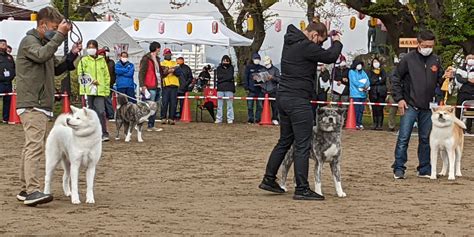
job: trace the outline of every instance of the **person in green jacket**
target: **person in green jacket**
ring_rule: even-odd
[[[47,203],[53,200],[53,195],[45,194],[40,191],[39,168],[40,161],[44,154],[45,141],[48,119],[53,116],[54,96],[55,91],[54,82],[54,77],[75,69],[73,62],[77,57],[82,48],[79,42],[73,46],[71,52],[62,58],[56,58],[54,54],[67,36],[71,26],[56,9],[49,7],[44,7],[37,14],[37,27],[28,31],[18,47],[17,62],[16,67],[17,111],[21,121],[25,135],[25,144],[21,155],[20,166],[20,177],[21,191],[16,197],[26,205],[32,206]]]
[[[77,66],[77,69],[80,88],[80,96],[86,96],[87,106],[92,109],[97,113],[101,123],[102,131],[102,141],[109,141],[109,136],[106,125],[105,102],[110,93],[110,76],[107,63],[105,57],[101,55],[97,55],[98,43],[96,40],[89,40],[87,44],[86,55],[80,61]]]

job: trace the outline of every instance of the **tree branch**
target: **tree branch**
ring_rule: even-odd
[[[223,16],[224,17],[224,21],[227,27],[232,30],[235,31],[236,31],[234,24],[234,21],[232,16],[229,12],[227,8],[225,6],[222,0],[209,0],[209,3],[213,4],[219,11]]]

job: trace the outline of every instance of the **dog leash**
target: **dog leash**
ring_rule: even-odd
[[[131,97],[126,94],[120,92],[112,88],[109,89],[117,94],[124,96],[128,99],[130,99],[137,102],[137,103],[141,103],[146,105],[149,109],[149,107],[148,103],[142,101],[138,99]]]

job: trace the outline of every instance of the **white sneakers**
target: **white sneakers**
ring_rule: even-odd
[[[272,124],[276,126],[279,125],[279,124],[278,120],[272,120]]]

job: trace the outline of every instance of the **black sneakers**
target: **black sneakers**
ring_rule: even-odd
[[[285,193],[285,190],[281,188],[279,184],[274,180],[272,180],[268,178],[263,178],[263,179],[260,185],[259,184],[259,188],[270,192],[279,193]]]
[[[308,188],[300,191],[295,191],[295,193],[293,197],[294,200],[323,200],[325,199],[324,196],[320,195]]]
[[[18,201],[25,201],[25,200],[27,196],[28,195],[26,191],[21,191],[16,197]]]
[[[53,196],[48,194],[45,194],[39,191],[36,191],[26,196],[25,201],[24,199],[24,204],[30,206],[35,206],[39,204],[43,204],[51,202],[53,200]]]

